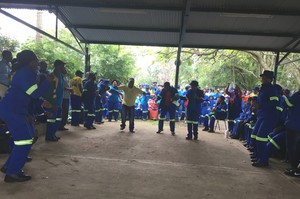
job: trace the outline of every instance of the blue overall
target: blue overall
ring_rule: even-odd
[[[149,91],[147,94],[147,92],[143,94],[140,100],[140,106],[142,113],[142,118],[143,120],[147,120],[148,118],[148,101],[151,97]]]
[[[82,104],[81,96],[75,95],[71,95],[71,100],[72,114],[71,125],[78,126],[80,122],[81,110],[81,102]]]
[[[108,103],[107,101],[108,107],[108,113],[109,111],[108,120],[111,121],[112,119],[113,116],[114,118],[114,120],[117,121],[119,115],[120,105],[120,94],[116,87],[112,87],[111,85],[109,92],[111,95],[108,96]]]
[[[87,114],[84,121],[84,126],[88,128],[90,128],[94,125],[93,124],[95,117],[95,107],[94,105],[96,97],[97,87],[96,83],[92,80],[88,80],[85,84],[84,86],[83,93],[84,98],[83,96],[84,109],[87,110]]]
[[[184,120],[186,115],[186,108],[184,104],[184,100],[182,100],[180,101],[181,109],[181,115],[180,120]],[[185,97],[188,91],[189,90],[186,90],[182,92],[181,95],[183,97]]]
[[[227,115],[227,105],[224,101],[223,103],[219,103],[215,105],[216,110],[210,113],[209,117],[205,117],[204,120],[204,127],[207,129],[214,130],[214,124],[216,119],[222,120],[226,119]],[[208,125],[208,121],[209,119],[209,123]]]
[[[175,118],[176,106],[171,100],[173,99],[178,92],[174,87],[170,87],[170,89],[168,90],[164,88],[158,96],[157,99],[160,100],[159,108],[160,110],[159,121],[158,125],[158,129],[159,131],[163,131],[164,122],[166,119],[166,114],[169,113],[170,129],[171,133],[175,131]],[[168,101],[169,99],[170,101]]]
[[[15,74],[12,80],[11,85],[6,95],[0,103],[0,118],[6,123],[14,141],[14,146],[12,151],[6,163],[7,169],[6,173],[10,175],[16,174],[20,173],[25,163],[31,148],[34,131],[33,124],[29,123],[28,119],[29,109],[29,105],[32,99],[33,98],[37,98],[43,95],[50,87],[50,83],[46,80],[41,83],[37,86],[37,73],[28,66],[22,66]]]
[[[243,138],[245,137],[241,137],[240,132],[243,132],[244,128],[244,124],[243,126],[245,120],[247,119],[248,115],[251,115],[251,109],[250,111],[251,106],[249,104],[245,104],[244,107],[243,111],[238,118],[234,119],[234,123],[233,128],[231,135],[232,138]]]
[[[186,119],[188,131],[187,138],[191,139],[192,137],[192,135],[194,135],[194,139],[197,139],[198,137],[198,123],[201,112],[201,103],[203,102],[204,94],[202,90],[198,89],[196,90],[190,89],[186,95],[186,99],[189,100],[187,108],[187,121]]]
[[[273,131],[277,124],[279,120],[281,112],[278,110],[279,104],[279,96],[275,88],[271,83],[267,83],[262,85],[261,89],[258,96],[258,101],[259,107],[257,115],[257,121],[255,125],[251,136],[255,139],[254,145],[256,158],[257,158],[258,162],[265,164],[268,163],[268,159],[267,142],[269,141],[268,134]]]
[[[107,107],[106,98],[107,100],[106,91],[107,91],[110,89],[104,85],[104,82],[102,82],[97,85],[98,87],[98,91],[100,96],[96,96],[95,103],[95,121],[98,122],[102,122],[106,115]]]
[[[299,122],[300,114],[300,91],[299,91],[292,95],[290,99],[285,98],[285,103],[288,108],[288,114],[287,119],[285,124],[287,131],[287,148],[288,152],[289,160],[291,164],[292,168],[297,168],[298,164],[300,164],[300,120]]]
[[[268,135],[269,142],[267,144],[268,157],[270,157],[278,151],[281,150],[285,150],[286,146],[286,132],[284,131],[282,131],[278,133],[273,133],[273,132]]]

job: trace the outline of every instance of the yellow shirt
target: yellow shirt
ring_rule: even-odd
[[[73,78],[70,82],[71,87],[73,90],[73,95],[81,96],[82,94],[80,90],[80,86],[82,89],[82,78],[77,76]]]
[[[130,88],[126,85],[122,85],[124,86],[118,86],[119,91],[120,90],[123,90],[124,92],[124,98],[122,103],[125,105],[130,106],[135,106],[135,102],[136,98],[139,94],[143,94],[143,91],[134,86],[132,87],[134,88]]]

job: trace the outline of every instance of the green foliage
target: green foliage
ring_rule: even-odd
[[[184,86],[193,80],[198,80],[201,87],[211,87],[220,88],[224,87],[229,83],[238,83],[242,88],[251,89],[255,85],[259,84],[259,80],[256,73],[258,65],[250,55],[241,51],[225,50],[197,49],[182,49],[181,62],[179,73],[179,85]],[[177,52],[177,48],[164,48],[158,52],[156,61],[162,65],[165,63],[175,63]],[[170,68],[161,66],[160,69],[160,73],[165,73],[165,70],[170,76],[167,78],[171,79],[171,78],[175,79],[175,75]]]
[[[124,47],[115,45],[90,45],[91,59],[91,71],[97,72],[97,76],[101,78],[113,80],[114,79],[120,80],[121,82],[125,82],[132,76],[135,67],[135,63],[134,58],[131,52]]]
[[[47,37],[42,37],[42,40],[39,42],[37,42],[33,39],[28,39],[22,46],[22,50],[27,49],[33,50],[37,55],[40,60],[45,60],[48,64],[48,69],[51,70],[53,69],[53,64],[56,59],[59,59],[67,63],[66,66],[68,73],[70,77],[74,76],[75,71],[79,69],[82,70],[84,69],[84,56],[65,46]],[[70,33],[65,30],[63,30],[59,32],[60,36],[60,39],[73,46],[78,46],[76,42],[72,37]]]
[[[0,52],[2,52],[4,50],[9,50],[13,53],[16,52],[16,51],[18,48],[20,44],[19,43],[19,42],[8,37],[1,35],[0,36]]]

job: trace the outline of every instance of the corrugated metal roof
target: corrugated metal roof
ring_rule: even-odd
[[[182,43],[183,47],[194,47],[259,50],[300,52],[300,46],[292,48],[300,39],[300,27],[298,24],[300,20],[300,1],[290,0],[253,0],[249,1],[233,0],[191,0],[190,10],[187,10],[186,14],[187,22],[185,26],[182,23],[186,4],[186,0],[87,0],[83,1],[79,0],[0,0],[0,7],[9,8],[21,7],[35,9],[57,9],[59,18],[74,34],[81,42],[90,43],[117,44],[164,46],[178,46],[180,42],[180,32],[181,28],[186,26],[186,32],[182,38]]]

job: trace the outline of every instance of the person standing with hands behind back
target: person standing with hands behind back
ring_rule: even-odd
[[[124,91],[124,98],[122,104],[122,111],[121,113],[122,119],[120,127],[120,130],[124,130],[126,125],[126,117],[128,113],[129,121],[129,129],[131,133],[134,133],[134,116],[135,100],[138,95],[144,93],[142,90],[134,86],[134,78],[130,78],[128,81],[128,85],[124,85],[118,86],[118,89]]]

